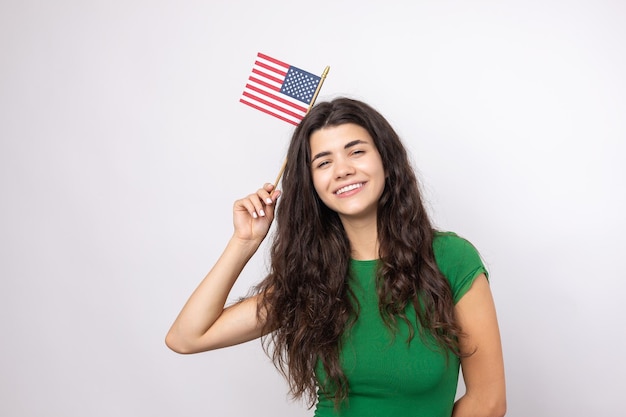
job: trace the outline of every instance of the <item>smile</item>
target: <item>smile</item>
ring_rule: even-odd
[[[335,192],[336,195],[340,195],[349,191],[356,190],[354,189],[360,188],[365,184],[363,183],[357,183],[355,184],[351,184],[346,186],[339,189]]]

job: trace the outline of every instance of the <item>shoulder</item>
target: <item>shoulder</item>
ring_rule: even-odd
[[[489,276],[478,251],[472,243],[466,239],[452,232],[436,232],[433,239],[433,252],[438,266],[443,275],[448,279],[452,288],[455,303],[463,296],[477,277],[482,274]]]
[[[465,260],[470,261],[480,261],[480,256],[478,251],[471,242],[453,232],[442,232],[438,231],[434,233],[433,242],[433,252],[438,264],[441,263],[458,263]]]
[[[435,251],[435,255],[445,255],[451,251],[459,252],[458,251],[476,250],[472,244],[466,239],[453,232],[447,231],[435,231],[433,239],[433,250]]]

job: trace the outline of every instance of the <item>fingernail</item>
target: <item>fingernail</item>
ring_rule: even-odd
[[[252,215],[252,217],[256,219],[258,216],[256,212],[253,212]]]
[[[260,210],[259,213],[261,216],[265,216],[265,214],[263,210]]]
[[[266,200],[265,200],[267,204],[271,204],[273,203],[272,199],[268,197]]]

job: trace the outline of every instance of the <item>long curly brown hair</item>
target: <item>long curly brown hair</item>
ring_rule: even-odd
[[[323,366],[328,379],[323,384],[324,392],[333,392],[336,405],[347,397],[349,386],[340,364],[339,355],[343,333],[358,318],[358,310],[347,284],[349,275],[350,244],[338,215],[320,200],[313,186],[310,164],[311,158],[309,140],[312,133],[324,127],[353,123],[366,129],[373,139],[382,159],[386,175],[386,183],[378,205],[377,225],[380,263],[377,280],[380,313],[389,327],[394,330],[398,319],[408,322],[406,307],[413,304],[422,328],[431,333],[441,348],[459,354],[458,338],[461,333],[454,315],[454,303],[449,283],[440,272],[435,261],[432,246],[434,231],[422,201],[415,174],[404,147],[395,131],[381,114],[365,103],[347,98],[339,98],[315,106],[296,128],[289,146],[283,180],[281,201],[277,208],[276,219],[277,223],[271,248],[270,274],[256,288],[261,295],[258,313],[264,320],[268,335],[264,340],[264,346],[276,366],[288,380],[291,394],[297,398],[306,397],[312,406],[316,399],[317,382],[314,371],[319,360]],[[415,329],[408,338],[414,338]]]

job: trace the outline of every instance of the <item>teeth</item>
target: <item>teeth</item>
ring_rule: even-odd
[[[363,183],[359,183],[357,184],[353,184],[343,187],[337,191],[336,190],[336,195],[339,195],[346,192],[359,188],[363,186]]]

